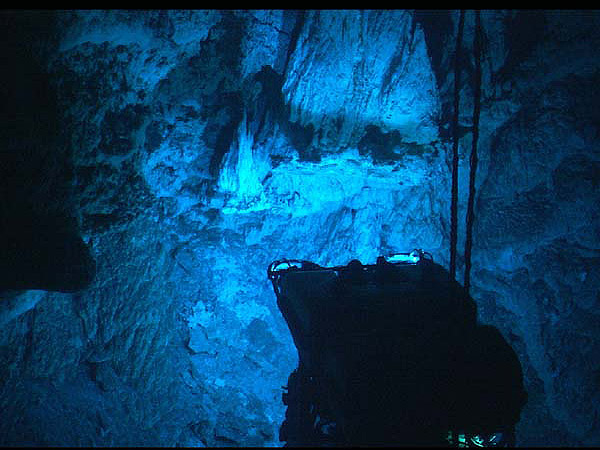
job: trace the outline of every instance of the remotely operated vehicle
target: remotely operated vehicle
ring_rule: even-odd
[[[288,325],[299,355],[299,365],[290,375],[281,398],[287,407],[279,438],[288,446],[442,446],[475,447],[514,445],[514,430],[527,397],[523,384],[522,370],[517,355],[495,327],[478,323],[476,305],[461,285],[425,251],[417,250],[409,253],[380,256],[375,264],[365,265],[355,259],[344,266],[322,267],[310,261],[282,260],[273,262],[266,271],[275,291],[278,306]]]

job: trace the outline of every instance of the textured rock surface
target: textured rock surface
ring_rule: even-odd
[[[96,278],[88,288],[73,294],[38,291],[3,291],[0,315],[0,438],[5,445],[278,445],[277,430],[284,416],[281,389],[298,359],[265,273],[269,262],[284,257],[307,259],[323,265],[344,264],[354,257],[371,264],[379,254],[423,248],[443,264],[448,263],[449,239],[451,123],[457,12],[365,11],[68,11],[38,16],[32,30],[47,32],[46,47],[32,46],[45,69],[26,73],[48,72],[56,110],[43,110],[61,132],[2,138],[11,170],[27,179],[43,179],[44,190],[15,180],[4,192],[42,208],[61,209],[78,218],[80,233],[96,262]],[[523,445],[599,445],[600,338],[598,182],[600,178],[598,96],[600,61],[593,56],[600,39],[598,13],[483,12],[484,42],[482,100],[471,291],[482,321],[497,326],[515,349],[523,365],[529,397],[516,436]],[[459,252],[462,256],[473,104],[473,12],[467,12],[462,53],[459,232]],[[23,141],[33,157],[20,158]]]

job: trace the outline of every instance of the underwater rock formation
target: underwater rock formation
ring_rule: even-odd
[[[30,204],[37,214],[65,217],[55,230],[75,217],[78,231],[71,235],[94,261],[94,278],[74,293],[36,285],[0,286],[0,441],[5,445],[131,445],[250,446],[279,445],[278,432],[284,413],[280,389],[297,363],[297,353],[264,271],[271,261],[283,258],[307,259],[327,267],[356,259],[372,264],[378,255],[423,248],[441,264],[448,265],[453,104],[458,11],[199,11],[84,11],[4,13],[3,17],[6,72],[2,164],[2,193],[10,205]],[[599,445],[600,343],[598,175],[598,94],[600,15],[594,12],[483,11],[482,93],[471,283],[481,322],[496,325],[521,358],[529,399],[516,432],[518,445]],[[473,123],[475,12],[467,11],[460,55],[458,278],[462,282],[466,208]],[[1,209],[7,227],[16,227],[9,207]]]

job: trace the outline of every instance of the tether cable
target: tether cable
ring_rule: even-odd
[[[458,164],[459,160],[458,155],[459,136],[458,135],[459,109],[460,87],[460,51],[462,44],[462,38],[464,26],[464,10],[460,10],[460,14],[456,41],[455,58],[454,103],[453,136],[452,182],[451,191],[451,219],[450,242],[450,274],[452,279],[456,280],[456,256],[457,234],[457,215],[458,193]]]
[[[479,134],[479,125],[481,101],[481,82],[482,77],[481,62],[482,28],[481,23],[480,12],[476,10],[475,15],[476,24],[473,48],[474,52],[475,68],[475,83],[474,99],[473,122],[472,149],[470,159],[470,168],[469,193],[466,217],[465,261],[464,286],[467,292],[469,292],[470,284],[471,255],[472,245],[472,232],[474,217],[475,181],[478,161],[477,150]]]

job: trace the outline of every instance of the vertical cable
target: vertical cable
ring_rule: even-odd
[[[472,148],[470,159],[470,169],[469,192],[466,219],[465,259],[464,287],[468,293],[470,286],[471,252],[472,246],[472,231],[474,216],[475,180],[478,160],[477,153],[477,149],[479,133],[479,125],[481,98],[481,47],[482,29],[481,24],[480,11],[475,11],[475,18],[476,24],[473,48],[474,52],[475,68],[475,77],[473,123]]]
[[[459,140],[458,131],[459,111],[460,77],[460,51],[462,44],[462,39],[464,24],[464,10],[460,10],[460,14],[456,41],[455,60],[454,102],[453,139],[452,181],[451,194],[451,219],[450,242],[450,274],[453,281],[456,277],[456,256],[457,234],[457,214],[458,192],[458,148]]]

